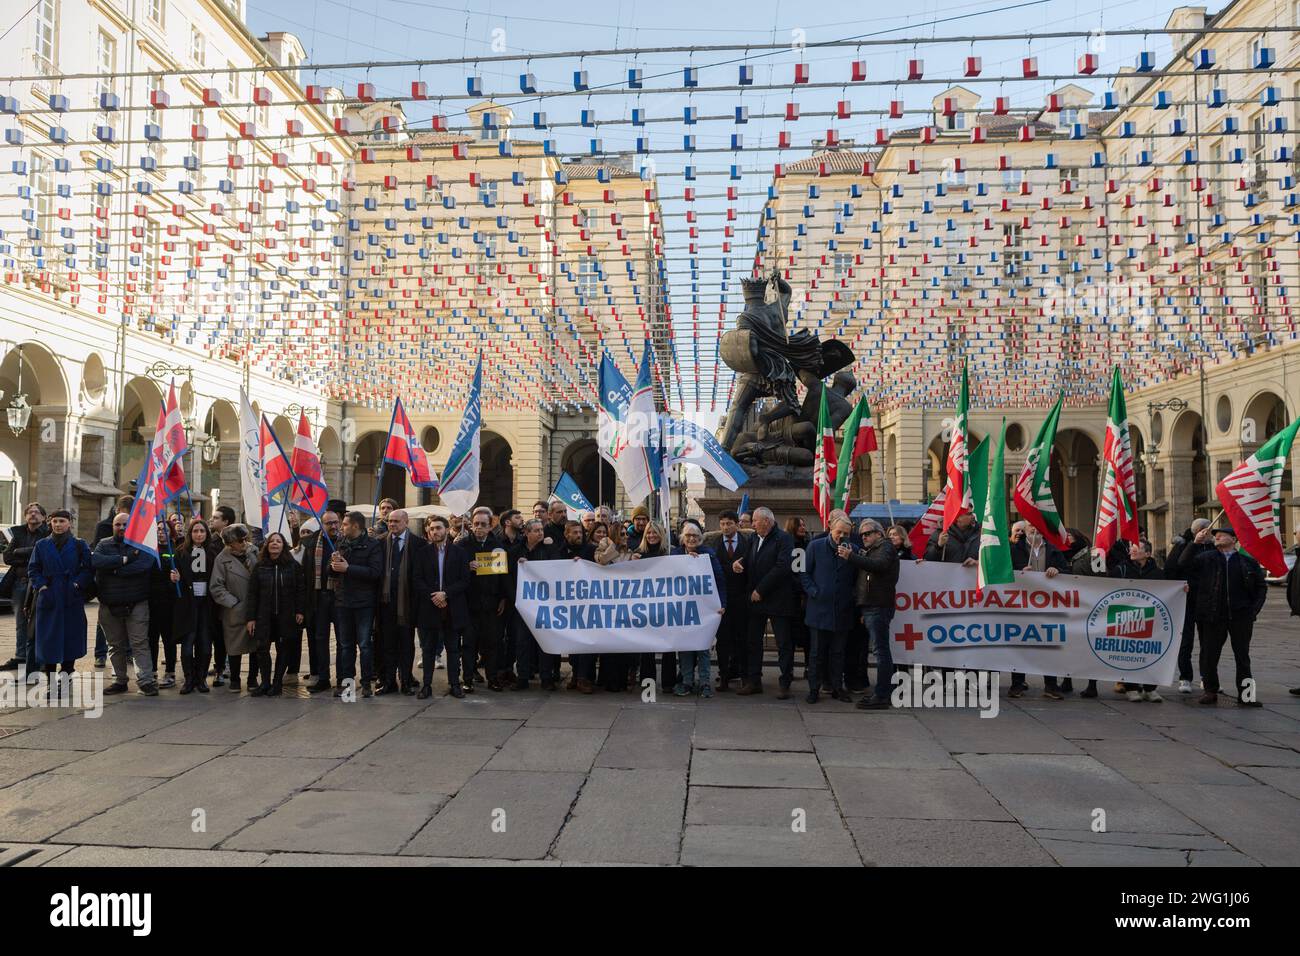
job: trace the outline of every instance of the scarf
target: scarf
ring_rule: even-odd
[[[316,537],[313,560],[314,564],[314,587],[318,592],[321,588],[324,561],[326,532],[320,531]],[[337,575],[329,575],[326,579],[326,589],[332,591],[336,590],[338,585]],[[337,543],[331,542],[337,549]]]
[[[407,626],[408,593],[407,595],[409,556],[411,547],[409,543],[402,548],[400,562],[398,569],[398,590],[397,599],[398,605],[397,620],[399,626]],[[389,535],[385,538],[386,550],[384,582],[381,592],[381,603],[386,604],[390,603],[390,592],[389,583],[392,574],[393,552],[396,546],[395,539],[399,536]]]
[[[51,533],[51,539],[53,540],[56,550],[61,551],[65,543],[71,539],[71,531],[60,533]]]

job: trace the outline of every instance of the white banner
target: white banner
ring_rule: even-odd
[[[903,563],[897,588],[896,613],[891,625],[893,660],[902,663],[1164,685],[1175,680],[1177,652],[1186,604],[1183,582],[1060,575],[1048,580],[1043,572],[1016,572],[1016,584],[991,586],[976,597],[976,569],[949,563]]]
[[[720,601],[709,557],[681,555],[626,561],[605,567],[583,560],[520,561],[515,605],[544,652],[552,654],[698,651],[710,648],[721,619]]]

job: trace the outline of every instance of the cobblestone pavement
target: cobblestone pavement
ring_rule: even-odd
[[[638,693],[478,692],[461,701],[445,696],[445,671],[436,671],[434,699],[384,697],[347,704],[291,687],[281,699],[254,699],[219,688],[210,694],[110,697],[99,719],[66,710],[0,708],[0,866],[189,865],[672,864],[1300,865],[1300,699],[1286,692],[1300,683],[1300,623],[1288,618],[1283,593],[1274,587],[1255,634],[1253,662],[1264,708],[1203,707],[1165,687],[1165,703],[1130,703],[1103,684],[1100,700],[1045,701],[1034,678],[1029,697],[1002,701],[999,717],[982,720],[974,710],[861,711],[825,697],[817,705],[775,699],[773,675],[764,696],[642,700]],[[0,658],[11,656],[14,623],[0,617]],[[1105,812],[1105,832],[1093,832],[1098,810]]]

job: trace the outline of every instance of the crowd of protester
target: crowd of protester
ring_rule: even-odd
[[[893,670],[890,631],[900,567],[905,562],[977,562],[980,530],[969,513],[931,537],[922,555],[912,553],[908,528],[831,513],[827,531],[811,536],[803,518],[791,518],[780,528],[770,508],[722,513],[714,530],[690,518],[668,530],[638,507],[627,521],[603,507],[572,520],[563,502],[536,502],[529,513],[480,507],[464,518],[432,516],[417,524],[390,498],[379,502],[376,521],[333,500],[318,520],[291,512],[283,530],[266,533],[239,523],[231,507],[217,507],[210,518],[170,515],[157,526],[157,556],[125,540],[131,499],[125,496],[96,530],[93,543],[74,537],[70,512],[30,504],[7,538],[4,582],[17,617],[15,654],[0,669],[26,671],[29,680],[72,670],[88,646],[87,604],[97,601],[94,664],[111,672],[105,694],[127,693],[132,666],[139,695],[175,688],[183,695],[219,688],[272,698],[301,681],[305,637],[307,689],[313,693],[433,696],[435,671],[445,670],[446,693],[457,699],[476,692],[528,691],[536,679],[543,691],[638,692],[647,680],[676,695],[764,694],[764,651],[769,632],[775,644],[778,698],[794,694],[796,655],[801,652],[808,704],[828,697],[866,710],[890,708]],[[708,556],[723,607],[712,652],[574,654],[564,661],[542,651],[514,606],[519,563],[580,559],[604,566],[673,554]],[[1071,528],[1066,549],[1057,549],[1026,521],[1010,531],[1013,569],[1053,579],[1061,575],[1105,575],[1127,579],[1171,578],[1186,581],[1189,599],[1178,652],[1178,693],[1194,694],[1192,652],[1199,638],[1200,703],[1215,704],[1222,689],[1217,665],[1227,643],[1237,665],[1232,695],[1242,705],[1258,705],[1257,696],[1241,692],[1251,678],[1249,649],[1253,626],[1267,595],[1264,571],[1238,547],[1233,529],[1199,519],[1176,539],[1161,565],[1148,540],[1119,543],[1105,555]],[[1059,700],[1075,691],[1069,676],[1041,675],[1043,699]],[[1162,700],[1157,686],[1122,683],[1114,688],[1133,702]],[[1291,614],[1300,614],[1300,578],[1293,569],[1285,585]],[[1030,690],[1026,674],[1012,674],[1007,695],[1018,699]],[[1097,681],[1089,680],[1079,696],[1098,697]]]

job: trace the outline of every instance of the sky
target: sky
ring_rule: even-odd
[[[575,121],[581,109],[594,109],[597,118],[625,121],[599,129],[605,154],[633,148],[635,137],[649,132],[668,234],[666,254],[682,387],[673,404],[711,428],[724,410],[730,371],[715,368],[720,305],[725,309],[724,328],[733,325],[741,303],[739,280],[752,266],[760,212],[772,179],[773,163],[803,159],[828,126],[824,119],[785,125],[783,117],[738,125],[730,118],[739,104],[756,114],[781,111],[793,97],[804,113],[834,108],[837,100],[850,96],[855,116],[834,123],[841,136],[866,144],[885,121],[859,111],[886,108],[890,99],[902,98],[909,108],[925,106],[947,84],[905,83],[853,89],[737,90],[738,63],[753,64],[755,85],[792,83],[795,63],[807,63],[814,83],[849,77],[851,60],[865,60],[868,80],[905,77],[909,58],[923,58],[926,76],[959,76],[965,56],[982,56],[984,77],[1012,80],[971,84],[987,104],[997,95],[1011,96],[1012,107],[1038,106],[1061,81],[1024,81],[1021,58],[1037,55],[1041,74],[1072,74],[1081,52],[1099,52],[1105,70],[1132,63],[1137,50],[1150,49],[1162,63],[1171,49],[1165,36],[1108,36],[1105,31],[1162,27],[1174,5],[1150,1],[1038,0],[900,2],[886,5],[830,0],[811,5],[789,2],[697,3],[669,0],[562,6],[556,19],[545,16],[548,5],[511,1],[471,5],[403,0],[247,0],[247,24],[255,34],[284,29],[300,37],[312,64],[360,63],[349,70],[305,70],[300,82],[343,86],[350,94],[358,81],[374,82],[380,96],[407,96],[412,80],[426,80],[430,93],[466,93],[466,76],[480,75],[486,93],[514,108],[520,138],[543,138],[531,129],[532,111],[544,108],[550,123]],[[699,67],[701,86],[729,86],[723,92],[640,94],[626,89],[628,68],[642,68],[646,86],[680,86],[683,66]],[[697,166],[699,196],[693,205],[702,231],[698,255],[687,254],[683,172],[687,162]],[[734,163],[741,170],[731,253],[721,251],[729,170]],[[565,126],[550,132],[565,155],[587,154],[592,131]],[[454,127],[466,100],[405,105],[415,124],[440,111]],[[539,89],[568,92],[539,103],[519,93],[519,75],[534,72]],[[474,57],[505,54],[569,53],[560,59],[474,64]],[[592,89],[607,83],[622,89],[618,95],[573,93],[573,74],[586,69]],[[743,132],[743,150],[683,154],[682,135],[695,134],[699,150],[730,147],[734,132]],[[776,51],[708,51],[704,46],[747,42],[781,44]],[[383,61],[438,58],[462,60],[451,66],[385,67]],[[686,126],[681,120],[686,106],[727,119]],[[635,107],[662,121],[638,130],[626,122]],[[975,35],[1016,36],[924,45],[913,40]],[[1095,35],[1025,40],[1025,32],[1077,31]],[[872,40],[863,47],[817,48],[816,44],[841,39]],[[784,128],[792,133],[791,149],[768,149]],[[691,48],[666,52],[628,52],[647,47]],[[921,117],[911,116],[891,125],[918,125]],[[693,310],[698,307],[700,334],[694,334]]]

